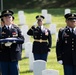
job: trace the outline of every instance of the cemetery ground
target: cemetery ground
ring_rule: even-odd
[[[56,47],[56,36],[54,33],[52,36],[52,47],[50,52],[49,53],[47,62],[46,69],[54,69],[59,71],[59,75],[63,75],[63,69],[62,65],[59,64],[56,59],[56,51],[55,53]],[[54,8],[50,9],[47,9],[49,14],[53,15],[52,16],[52,24],[56,24],[57,29],[57,33],[59,29],[63,27],[65,27],[66,23],[65,25],[64,12],[65,8],[57,8],[59,9],[56,8],[52,9]],[[24,24],[29,26],[29,29],[34,23],[36,21],[35,16],[39,14],[41,14],[41,9],[26,9],[22,11],[26,12],[25,13],[26,20],[26,24]],[[25,58],[25,52],[26,51],[22,50],[22,59],[23,60],[19,61],[20,69],[20,75],[33,75],[33,72],[29,71],[29,59],[27,58]],[[15,23],[18,24],[19,24],[18,15],[18,10],[15,9],[14,12],[15,10],[15,16],[14,14],[15,18]],[[71,12],[75,12],[74,13],[76,12],[75,8],[71,8]],[[46,27],[49,28],[50,24],[45,24]],[[30,37],[31,43],[33,41],[32,37]]]

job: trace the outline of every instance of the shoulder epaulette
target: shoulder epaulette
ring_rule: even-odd
[[[59,31],[64,31],[68,28],[64,27],[66,28],[60,28]]]
[[[66,28],[60,28],[59,31],[62,31]]]
[[[62,40],[63,38],[63,37],[67,28],[65,27],[66,28],[62,28],[59,30],[62,34]]]

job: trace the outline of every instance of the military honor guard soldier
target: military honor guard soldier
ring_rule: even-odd
[[[33,25],[28,31],[27,33],[29,36],[33,36],[34,40],[33,45],[33,50],[32,50],[34,57],[35,60],[42,60],[47,61],[48,52],[49,52],[51,47],[52,41],[51,35],[49,30],[43,26],[43,21],[45,17],[41,15],[37,15],[36,17],[38,26]]]
[[[21,53],[22,47],[22,43],[16,43],[16,41],[12,42],[5,42],[7,43],[2,42],[2,44],[0,41],[0,57],[1,67],[2,75],[19,75],[18,72],[19,74],[18,69],[18,61],[21,60]],[[24,38],[22,34],[21,35],[21,31],[18,26],[17,28],[17,25],[13,24],[14,17],[13,16],[14,12],[10,10],[3,10],[1,13],[0,18],[2,19],[3,23],[2,30],[2,34],[1,32],[2,36],[1,35],[0,39],[10,38],[14,38],[13,39],[15,38],[20,39],[24,41]]]
[[[66,27],[59,30],[58,38],[56,46],[56,50],[57,58],[58,62],[63,65],[64,73],[64,75],[76,75],[76,13],[67,13],[69,14],[65,14],[64,16],[66,20]]]

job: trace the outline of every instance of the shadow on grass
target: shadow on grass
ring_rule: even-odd
[[[56,48],[56,46],[52,46],[51,48]]]
[[[34,71],[27,70],[25,71],[19,72],[22,73],[32,73]]]
[[[28,57],[22,57],[22,59],[28,59]]]

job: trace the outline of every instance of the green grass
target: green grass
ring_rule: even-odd
[[[49,69],[54,69],[59,71],[59,75],[63,75],[63,70],[62,65],[59,64],[56,59],[55,46],[56,42],[55,37],[55,35],[52,35],[52,37],[53,43],[51,44],[53,44],[50,52],[48,56],[48,58],[46,68]],[[19,61],[20,67],[20,75],[33,75],[33,72],[29,71],[29,59],[27,58],[25,58],[25,51],[23,49],[22,55],[22,59],[23,60]]]
[[[56,38],[55,40],[56,36],[54,35],[52,35],[52,47],[48,57],[47,63],[47,67],[45,68],[50,69],[54,69],[59,71],[59,75],[63,75],[63,66],[58,63],[56,59],[55,46],[56,48]],[[61,28],[66,26],[64,16],[64,8],[57,8],[59,9],[55,8],[57,9],[51,8],[53,9],[47,9],[49,14],[52,14],[52,22],[54,25],[55,23],[57,27],[57,31]],[[24,12],[25,12],[26,20],[26,26],[27,24],[29,28],[33,25],[36,20],[35,17],[36,15],[41,14],[41,8],[40,10],[38,9],[25,9]],[[25,58],[25,52],[23,49],[22,55],[22,59],[23,60],[19,61],[20,67],[20,75],[33,75],[33,72],[30,72],[29,69],[29,59],[27,58]],[[15,23],[18,24],[19,24],[18,17],[18,13],[17,15],[18,11],[19,10],[15,10],[15,16],[14,14],[15,18]],[[76,9],[75,11],[76,8],[72,8],[71,7],[72,12],[76,12]],[[48,27],[51,25],[46,25],[44,26]],[[32,37],[31,40],[32,42]]]

